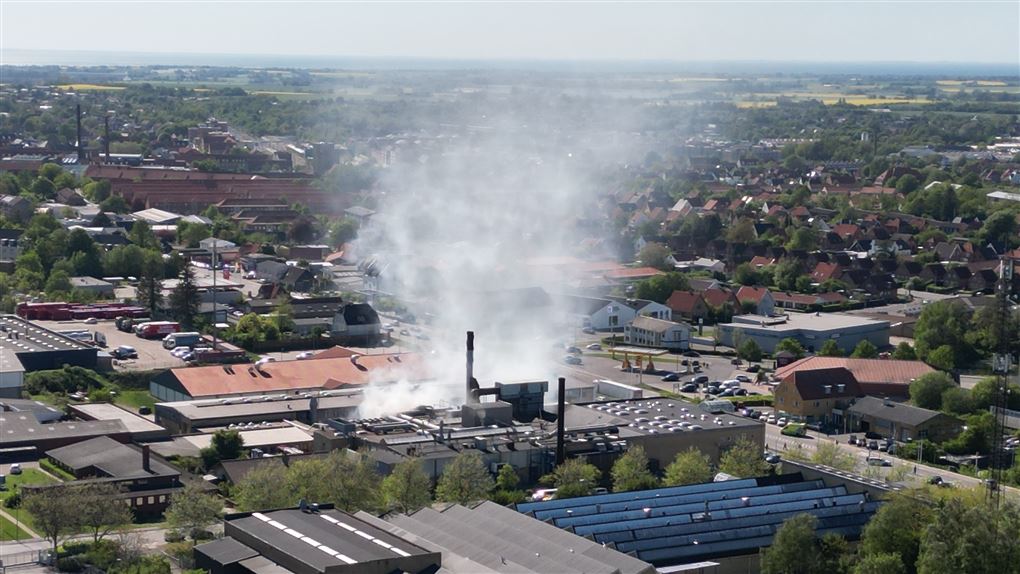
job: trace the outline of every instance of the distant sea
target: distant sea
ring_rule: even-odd
[[[432,59],[424,58],[381,58],[349,56],[325,56],[179,53],[31,50],[4,49],[0,65],[67,66],[192,66],[262,68],[380,70],[529,70],[549,72],[596,73],[602,72],[623,73],[766,74],[940,75],[984,77],[1017,75],[1017,63],[899,62],[711,61],[686,62],[674,61],[630,61],[483,60]]]

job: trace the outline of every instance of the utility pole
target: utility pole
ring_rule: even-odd
[[[992,439],[992,454],[990,464],[990,478],[986,483],[988,490],[988,501],[993,508],[998,508],[1001,502],[1002,494],[1001,482],[1007,458],[1003,438],[1006,434],[1006,411],[1009,401],[1009,388],[1008,379],[1011,369],[1012,356],[1010,345],[1011,341],[1010,324],[1011,307],[1010,292],[1013,276],[1013,262],[1004,254],[1000,260],[999,279],[996,292],[998,314],[996,328],[999,346],[998,352],[993,358],[993,370],[996,377],[996,392],[993,404],[994,412],[994,427]]]
[[[213,234],[212,265],[211,263],[212,279],[212,299],[213,321],[213,351],[217,351],[218,335],[218,315],[216,302],[217,294],[217,252],[218,240]]]

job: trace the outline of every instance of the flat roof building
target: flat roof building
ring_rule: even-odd
[[[794,339],[810,352],[817,352],[827,340],[834,340],[842,351],[847,354],[851,353],[859,342],[866,340],[878,348],[888,347],[890,323],[847,314],[833,313],[821,313],[807,314],[791,313],[787,315],[772,317],[757,315],[741,315],[733,317],[732,322],[718,325],[721,343],[728,346],[737,346],[744,340],[754,340],[765,353],[773,353],[781,340],[788,338]]]
[[[97,363],[98,348],[87,345],[68,337],[37,325],[15,315],[1,315],[0,320],[0,398],[20,398],[24,380],[24,373],[40,370],[61,369],[64,365],[79,366],[95,370]]]
[[[951,415],[914,406],[874,397],[862,397],[846,410],[849,421],[849,427],[852,431],[871,432],[899,441],[918,440],[924,439],[939,442],[952,439],[963,430],[963,421]]]

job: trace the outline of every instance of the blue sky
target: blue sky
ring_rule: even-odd
[[[4,0],[0,5],[0,46],[5,50],[76,50],[185,53],[261,54],[403,58],[547,60],[790,61],[835,62],[976,62],[1020,64],[1020,1],[999,2],[724,2],[620,3],[514,2],[488,3],[191,2],[61,2]]]

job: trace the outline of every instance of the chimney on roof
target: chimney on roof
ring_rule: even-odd
[[[150,445],[142,445],[142,467],[145,472],[151,472],[150,463]]]

